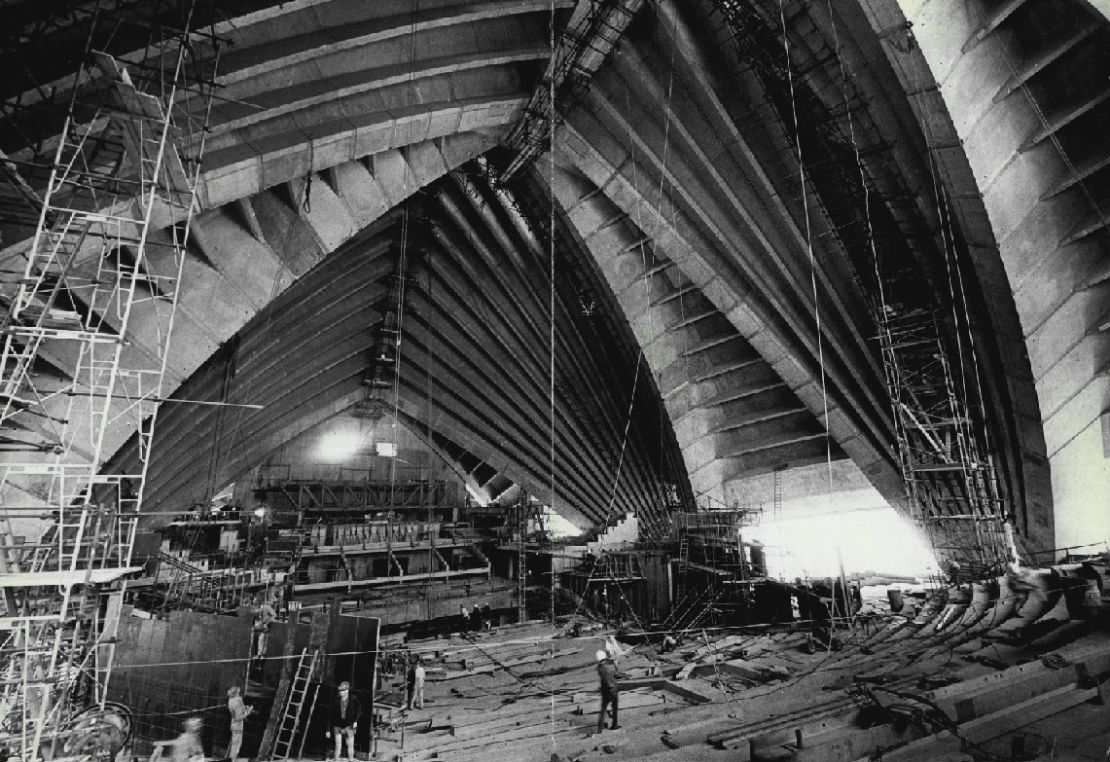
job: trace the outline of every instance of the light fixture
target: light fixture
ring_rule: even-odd
[[[320,441],[317,450],[318,457],[324,462],[333,463],[348,460],[354,457],[364,445],[362,431],[355,429],[339,429],[326,432]]]

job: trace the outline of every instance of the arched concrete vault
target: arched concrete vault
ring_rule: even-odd
[[[1055,509],[1040,514],[1054,524],[1058,546],[1069,546],[1110,536],[1110,514],[1094,495],[1104,494],[1110,478],[1106,463],[1104,415],[1108,402],[1107,370],[1110,350],[1104,324],[1110,209],[1110,146],[1104,126],[1110,115],[1110,26],[1105,2],[976,2],[954,5],[932,2],[873,2],[865,5],[871,28],[890,31],[881,48],[920,111],[949,113],[950,123],[936,124],[941,164],[957,164],[956,174],[979,208],[967,234],[1000,257],[975,257],[991,305],[1012,301],[1015,311],[1008,331],[999,343],[1010,377],[1027,372],[1024,398],[1017,397],[1017,411],[1028,438],[1044,438],[1041,463],[1026,455],[1043,476],[1036,485],[1036,500]],[[1019,353],[1029,366],[1011,364]]]
[[[170,372],[177,396],[265,403],[265,413],[167,408],[148,489],[156,507],[190,496],[215,457],[222,481],[244,473],[278,443],[349,409],[363,396],[369,349],[388,305],[403,223],[413,227],[404,341],[398,417],[415,431],[432,427],[434,446],[490,495],[514,483],[549,498],[547,214],[556,206],[556,504],[580,525],[602,520],[610,506],[644,512],[662,527],[667,483],[686,496],[758,502],[763,474],[846,459],[894,505],[905,510],[890,404],[875,335],[871,245],[916,267],[922,298],[970,329],[981,373],[982,399],[974,401],[1008,503],[1030,547],[1053,547],[1054,523],[1075,524],[1084,485],[1110,476],[1094,457],[1106,390],[1101,291],[1105,284],[1106,145],[1090,133],[1106,106],[1105,18],[1078,3],[1036,35],[1040,3],[967,3],[954,27],[937,1],[814,3],[751,1],[742,43],[711,1],[646,3],[555,134],[555,150],[500,190],[489,187],[484,169],[509,164],[512,154],[499,149],[548,67],[549,0],[388,2],[317,0],[289,5],[256,0],[228,6],[216,28],[235,42],[221,61],[203,188]],[[8,109],[0,139],[6,155],[30,161],[51,145],[50,101],[41,110]],[[35,80],[59,84],[53,114],[64,97],[72,62],[42,60]],[[968,316],[955,315],[945,251],[968,281]],[[73,364],[64,347],[50,345],[38,370],[62,377]],[[25,251],[29,228],[4,221],[4,253]],[[578,3],[556,0],[555,28],[565,25]],[[621,445],[637,368],[636,397],[624,456]],[[47,426],[30,420],[23,436],[48,438]],[[131,432],[111,431],[112,447],[122,447]],[[428,420],[428,377],[438,404]],[[1060,82],[1077,69],[1086,72],[1066,88]],[[79,21],[57,39],[79,38]],[[128,351],[143,352],[141,328]],[[984,88],[981,71],[999,80]]]
[[[206,488],[236,480],[288,440],[356,406],[366,395],[364,385],[385,312],[396,309],[391,284],[403,277],[406,292],[399,315],[398,381],[382,394],[387,409],[419,436],[430,428],[434,445],[483,490],[516,483],[547,500],[554,483],[554,507],[583,528],[604,520],[612,512],[636,511],[649,524],[664,528],[667,487],[683,480],[665,438],[660,439],[657,395],[649,375],[639,367],[631,339],[581,311],[578,294],[600,289],[562,243],[557,247],[554,388],[549,387],[550,330],[547,250],[514,227],[507,193],[491,191],[477,164],[471,164],[423,187],[420,193],[347,241],[263,309],[221,351],[177,390],[186,399],[265,405],[262,411],[209,407],[199,413],[185,405],[169,409],[160,417],[158,443],[147,488],[148,507],[169,509],[187,499],[202,499]],[[551,425],[555,425],[554,476],[550,449]],[[295,214],[287,224],[305,224]],[[128,447],[118,457],[132,457]]]

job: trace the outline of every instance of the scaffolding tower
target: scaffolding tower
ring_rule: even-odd
[[[966,258],[942,185],[935,182],[940,251],[904,246],[900,241],[917,233],[879,197],[880,191],[896,204],[917,195],[896,177],[882,177],[886,160],[865,158],[886,156],[892,150],[869,115],[866,96],[848,78],[829,94],[799,75],[839,56],[839,51],[811,31],[822,25],[805,20],[810,11],[804,2],[773,3],[768,0],[713,0],[742,60],[750,64],[804,172],[805,184],[821,195],[820,209],[842,243],[853,279],[870,303],[878,331],[878,345],[894,416],[894,435],[910,513],[941,559],[976,574],[1017,558],[1009,516],[1013,506],[1004,497],[996,474],[977,363],[975,341],[959,263]],[[803,162],[803,155],[822,158]]]
[[[18,179],[18,163],[6,163],[6,182],[22,185],[38,202],[38,219],[20,277],[0,285],[4,308],[0,362],[0,431],[16,452],[38,452],[24,461],[0,465],[0,485],[42,497],[32,506],[4,505],[0,514],[0,569],[6,616],[0,620],[0,743],[28,762],[67,754],[71,720],[88,707],[104,708],[127,575],[133,571],[132,554],[167,361],[182,270],[197,192],[220,41],[213,35],[192,30],[194,3],[186,2],[172,27],[143,18],[140,5],[117,4],[111,12],[99,9],[90,22],[88,42],[54,151],[48,179],[40,190]],[[48,516],[41,536],[33,544],[13,545],[11,519]],[[134,432],[135,457],[111,459],[110,448],[127,432]]]
[[[936,552],[949,563],[950,570],[973,577],[996,570],[1016,556],[992,460],[982,449],[976,419],[967,402],[971,390],[967,388],[968,379],[953,364],[941,336],[940,321],[934,310],[884,301],[879,310],[879,336],[894,415],[900,464],[913,517]]]

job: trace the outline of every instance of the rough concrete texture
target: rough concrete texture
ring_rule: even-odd
[[[688,279],[686,274],[635,221],[642,218],[639,208],[621,209],[579,171],[570,169],[560,172],[554,185],[558,200],[596,260],[628,320],[663,395],[694,491],[720,501],[725,493],[721,482],[746,464],[755,470],[811,457],[810,438],[797,436],[800,429],[810,435],[817,433],[809,411],[782,387],[778,375],[747,343],[719,310]],[[777,394],[767,395],[760,390],[778,386]],[[736,458],[742,453],[749,453],[747,462]],[[691,406],[698,396],[702,401],[698,407]],[[761,450],[761,458],[750,456]]]
[[[1091,241],[1070,238],[1092,213],[1080,186],[1059,190],[1075,172],[1054,141],[1043,141],[1029,149],[1024,143],[1044,126],[1044,114],[1031,92],[1011,86],[1034,61],[1014,48],[1004,34],[993,34],[965,49],[968,39],[980,29],[988,9],[979,3],[958,5],[928,1],[902,4],[923,53],[933,71],[979,184],[1016,302],[1035,379],[1051,472],[1057,547],[1073,546],[1110,537],[1110,513],[1091,496],[1110,491],[1110,478],[1099,420],[1110,398],[1104,376],[1110,353],[1108,338],[1097,330],[1105,313],[1101,290],[1086,288],[1094,263]],[[1049,119],[1056,114],[1047,105]]]
[[[554,193],[608,284],[655,377],[697,490],[723,497],[731,480],[752,478],[784,464],[796,467],[847,454],[888,499],[897,502],[903,490],[893,451],[893,426],[868,317],[834,246],[824,246],[830,221],[798,203],[807,193],[786,132],[733,48],[710,50],[725,32],[687,24],[689,18],[663,3],[597,75],[591,91],[558,136]],[[171,380],[179,383],[273,299],[430,181],[497,144],[518,116],[542,68],[549,6],[540,0],[504,4],[456,3],[399,14],[380,4],[315,2],[260,9],[221,26],[236,39],[219,74],[226,98],[214,110],[195,245],[185,266],[193,285],[183,292]],[[997,349],[1007,398],[994,401],[1014,415],[1017,444],[1009,455],[1036,475],[1045,472],[1044,439],[1053,472],[1052,495],[1037,481],[1019,486],[1038,511],[1064,496],[1070,525],[1105,535],[1110,517],[1090,519],[1079,495],[1110,485],[1098,440],[1110,345],[1102,333],[1105,271],[1091,235],[1104,220],[1084,204],[1082,184],[1052,140],[1033,139],[1045,126],[1027,82],[1048,64],[1011,48],[1006,33],[980,35],[989,4],[906,0],[901,5],[931,72],[889,51],[903,43],[895,0],[865,0],[841,14],[854,24],[866,15],[875,29],[844,28],[844,55],[861,63],[885,45],[899,83],[869,63],[850,73],[884,94],[872,111],[894,145],[886,176],[876,176],[877,188],[913,195],[926,220],[935,165],[969,244],[992,319],[1012,308],[1025,340],[1011,341],[1007,330]],[[529,279],[514,290],[503,273],[540,252],[507,244],[462,182],[439,192],[452,229],[435,233],[448,248],[473,250],[473,260],[436,264],[452,277],[504,295],[499,304],[467,306],[442,336],[419,325],[411,329],[426,351],[436,337],[452,344],[443,354],[482,380],[504,370],[484,355],[473,360],[455,349],[493,323],[513,354],[528,354],[544,332],[528,302],[542,290]],[[530,409],[510,410],[469,381],[446,392],[487,426],[532,440],[543,434]],[[325,419],[357,396],[347,389],[295,425],[254,431],[256,452]],[[359,362],[355,339],[330,332],[317,337],[334,368],[351,369]],[[807,66],[805,86],[835,91],[835,71]],[[513,398],[530,399],[543,390],[542,378],[511,379]],[[808,35],[833,9],[813,7],[799,17],[798,35]],[[142,353],[156,333],[147,324],[135,330],[133,352]],[[478,443],[456,410],[455,439],[469,447]],[[592,442],[582,421],[565,428],[577,444]],[[484,453],[499,466],[510,462],[508,446]],[[305,401],[267,388],[281,404]],[[1077,171],[1098,172],[1097,156]],[[541,457],[529,457],[531,471],[542,472]],[[61,374],[73,360],[58,350]],[[118,445],[127,429],[119,426],[110,437]]]

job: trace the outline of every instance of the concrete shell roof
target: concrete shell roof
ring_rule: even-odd
[[[600,521],[613,509],[661,513],[665,485],[723,500],[759,501],[761,475],[846,457],[896,507],[903,493],[885,384],[850,228],[854,201],[819,168],[844,158],[803,156],[809,178],[804,192],[781,102],[708,2],[647,4],[556,133],[556,149],[501,194],[487,186],[479,162],[511,156],[499,148],[548,66],[549,0],[381,2],[306,0],[229,4],[216,28],[232,41],[218,65],[219,93],[205,157],[203,211],[196,220],[170,374],[179,397],[225,397],[230,364],[243,401],[261,400],[268,412],[228,435],[229,420],[165,411],[166,435],[147,488],[155,506],[189,502],[217,452],[220,472],[229,482],[262,461],[272,447],[358,402],[374,332],[386,311],[402,222],[420,220],[408,351],[416,376],[405,379],[400,414],[416,430],[428,428],[426,376],[437,375],[434,445],[477,487],[493,496],[515,482],[546,497],[550,476],[544,336],[548,324],[545,217],[554,201],[557,245],[556,504],[581,525]],[[832,6],[786,3],[793,85],[840,135],[852,133],[889,241],[919,263],[924,284],[935,277],[945,224],[956,230],[975,276],[971,306],[999,472],[1024,532],[1036,547],[1053,544],[1054,502],[1073,500],[1077,484],[1049,463],[1078,456],[1071,442],[1088,439],[1106,396],[1090,385],[1103,374],[1099,311],[1089,309],[1075,341],[1051,341],[1076,295],[1105,282],[1104,141],[1067,160],[1081,179],[1030,164],[1042,145],[1067,152],[1067,130],[1105,104],[1104,18],[1083,9],[1063,15],[1056,37],[1029,38],[1037,4],[969,4],[960,42],[933,4],[869,0]],[[1029,264],[1027,241],[1057,217],[1070,219],[1060,248],[1083,250],[1087,266],[1047,301],[1039,279],[1058,284],[1060,272]],[[37,139],[50,146],[48,107],[4,120],[0,147],[12,158],[31,160]],[[989,47],[1025,75],[983,92],[960,67]],[[1037,88],[1056,71],[1082,73],[1072,101]],[[1018,120],[1014,94],[1028,94],[1060,131]],[[71,60],[42,62],[36,81],[66,85]],[[5,253],[26,249],[27,229],[5,223]],[[974,136],[995,134],[1005,124],[1019,159]],[[585,11],[570,0],[555,0],[556,29]],[[953,213],[944,222],[932,198],[935,181],[946,187]],[[1047,193],[1004,201],[1001,189],[1024,192],[1035,175]],[[1088,375],[1053,376],[1060,360],[1091,365]],[[66,353],[56,348],[43,371],[65,374]],[[778,19],[777,5],[755,2],[752,18]],[[624,433],[633,379],[640,376],[629,438]],[[60,26],[50,33],[72,46],[80,34]],[[1002,184],[998,177],[1021,168],[1025,180]],[[124,460],[129,431],[111,438]],[[594,318],[582,314],[580,296],[597,307]],[[1020,202],[1032,206],[1018,218],[1006,217]]]

